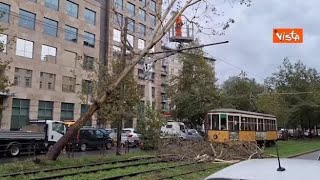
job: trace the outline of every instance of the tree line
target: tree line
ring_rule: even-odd
[[[242,110],[272,114],[278,117],[278,128],[292,128],[313,129],[313,127],[320,124],[320,78],[319,74],[315,68],[308,67],[299,60],[295,61],[288,58],[284,58],[282,63],[269,77],[265,78],[263,83],[259,83],[254,78],[250,78],[243,70],[238,76],[233,76],[224,81],[219,88],[216,82],[216,78],[209,66],[201,56],[204,52],[192,52],[192,55],[180,57],[183,62],[183,68],[178,76],[174,77],[170,95],[172,102],[173,113],[175,117],[181,119],[191,126],[200,125],[203,121],[207,112],[212,109],[219,108],[232,108]]]

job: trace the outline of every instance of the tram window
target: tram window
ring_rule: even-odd
[[[242,117],[241,122],[241,130],[248,130],[248,119],[246,117]]]
[[[271,120],[272,122],[272,130],[275,131],[276,131],[276,121],[275,120]]]
[[[264,119],[265,131],[268,131],[269,127],[268,129],[268,120],[266,119]]]
[[[221,117],[221,130],[227,130],[227,120],[224,116],[222,119]]]
[[[230,131],[234,131],[234,117],[232,116],[228,116],[228,127]]]
[[[211,129],[214,130],[219,130],[219,115],[212,115],[212,125]]]
[[[270,131],[271,130],[270,125],[270,120],[266,119],[264,120],[265,124],[265,127],[266,131]]]
[[[254,119],[253,118],[249,118],[249,124],[248,122],[249,126],[249,130],[251,131],[254,131],[255,130],[254,125]]]
[[[234,118],[234,129],[235,131],[239,131],[239,116],[234,116],[233,120]]]
[[[258,119],[258,130],[256,131],[264,131],[263,126],[263,119]]]
[[[252,122],[251,127],[252,125],[252,131],[256,131],[257,129],[257,119],[256,118],[252,118]]]

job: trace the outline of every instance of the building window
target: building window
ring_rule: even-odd
[[[22,27],[34,30],[35,28],[35,23],[36,15],[33,13],[20,9],[19,18],[19,26]]]
[[[82,93],[86,95],[92,94],[93,89],[93,85],[92,81],[88,80],[82,80]]]
[[[10,10],[10,5],[4,4],[5,3],[0,3],[0,15],[1,13],[0,21],[7,22],[9,22]]]
[[[89,56],[84,56],[83,67],[84,71],[85,70],[93,71],[94,69],[94,58]]]
[[[146,0],[139,0],[141,3],[144,8],[146,5]]]
[[[61,103],[61,121],[68,120],[73,120],[74,118],[74,104],[72,103]]]
[[[122,10],[123,8],[123,0],[114,0],[114,7],[117,9]]]
[[[16,45],[16,55],[19,56],[30,58],[34,57],[33,56],[33,42],[31,41],[29,41],[17,38]]]
[[[66,13],[70,16],[76,18],[78,18],[78,13],[79,5],[73,2],[67,0],[66,3]]]
[[[146,19],[146,11],[140,8],[139,9],[138,15],[139,13],[139,18],[141,21],[145,21]]]
[[[121,31],[117,30],[118,29],[113,29],[113,40],[117,42],[121,42]]]
[[[0,52],[4,52],[5,54],[7,47],[6,49],[7,43],[8,35],[2,34],[0,34]]]
[[[57,48],[45,45],[42,45],[41,54],[41,61],[49,62],[54,63],[56,63],[56,58]]]
[[[133,17],[134,15],[135,17],[135,5],[131,3],[128,2],[127,5],[127,9],[128,15]]]
[[[139,24],[139,34],[142,34],[140,35],[145,36],[146,34],[146,26],[142,24]]]
[[[138,40],[138,49],[140,49],[140,50],[144,49],[145,45],[145,40],[139,39]]]
[[[138,69],[138,78],[141,79],[145,79],[145,75],[144,70],[140,69]]]
[[[155,87],[152,87],[152,98],[155,98]]]
[[[139,93],[141,97],[144,97],[145,93],[145,85],[139,85]]]
[[[19,68],[15,68],[14,83],[15,86],[30,88],[31,88],[32,78],[32,70],[25,69]]]
[[[55,79],[56,75],[54,74],[42,72],[40,74],[40,89],[50,90],[54,90],[55,88]]]
[[[87,46],[91,47],[95,47],[95,35],[91,33],[87,32],[84,32],[84,45]]]
[[[43,32],[48,35],[50,35],[56,37],[57,37],[58,29],[58,22],[48,18],[44,18],[44,24],[43,22],[44,27],[44,31]]]
[[[77,42],[78,30],[78,29],[71,26],[65,25],[65,40],[75,42]]]
[[[155,16],[150,14],[150,23],[152,26],[156,26],[156,17]]]
[[[72,77],[63,76],[62,81],[62,91],[65,92],[75,92],[76,79]]]
[[[113,46],[113,58],[120,59],[121,55],[121,48],[117,46]]]
[[[150,2],[150,8],[149,6],[150,10],[150,11],[155,12],[156,12],[156,2],[152,0]]]
[[[89,107],[89,105],[83,104],[81,104],[81,116],[82,116],[88,111]],[[90,117],[90,120],[86,121],[84,125],[85,126],[92,126],[92,120]]]
[[[115,13],[113,17],[113,22],[115,25],[122,26],[123,22],[123,15],[118,13]]]
[[[59,0],[45,0],[45,5],[46,7],[54,10],[57,11],[59,10]]]
[[[29,120],[29,114],[30,100],[28,99],[19,99],[13,98],[12,103],[12,107],[11,126],[11,130],[21,130],[19,129],[27,125]]]
[[[133,48],[134,46],[134,37],[132,35],[128,34],[127,37],[127,39],[129,43]]]
[[[41,120],[53,120],[53,108],[54,102],[48,101],[39,101],[38,110],[38,119]]]
[[[132,33],[133,32],[135,31],[135,21],[131,19],[129,19],[128,22],[128,31]]]
[[[87,8],[85,8],[85,12],[84,17],[85,15],[85,21],[90,24],[95,25],[96,23],[96,12],[91,10]]]

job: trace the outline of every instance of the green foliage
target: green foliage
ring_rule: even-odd
[[[0,92],[7,92],[10,90],[8,89],[10,86],[10,82],[8,77],[5,73],[5,71],[10,67],[9,65],[12,60],[10,58],[10,60],[3,58],[6,56],[1,55],[0,60]],[[3,43],[0,40],[0,53],[2,53],[4,49],[5,48]],[[5,29],[0,26],[0,33],[4,31]],[[2,16],[0,13],[0,17]]]
[[[256,104],[258,112],[275,115],[277,118],[279,128],[280,127],[285,127],[288,122],[289,112],[286,102],[282,96],[280,95],[268,93],[261,93],[256,99]]]
[[[193,49],[183,54],[179,55],[179,61],[183,63],[182,69],[177,76],[171,78],[171,84],[169,91],[169,96],[171,100],[171,106],[174,107],[173,112],[174,116],[185,121],[188,124],[192,126],[201,125],[205,114],[211,109],[213,109],[217,106],[218,102],[218,94],[217,89],[215,83],[216,81],[213,69],[207,62],[207,60],[204,56],[205,54],[202,49]],[[195,44],[191,44],[190,46],[196,46],[200,44],[196,41]]]
[[[124,84],[124,96],[122,99],[120,94],[121,90],[121,86],[117,87],[115,91],[108,95],[107,101],[103,103],[98,111],[98,118],[99,116],[98,122],[99,124],[114,123],[122,119],[121,118],[124,114],[125,120],[130,121],[136,112],[135,106],[137,105],[141,98],[138,92],[138,85],[135,79],[133,71],[131,71],[126,78],[122,81]],[[100,66],[100,69],[96,71],[89,75],[90,83],[90,88],[92,88],[91,94],[95,100],[99,95],[103,94],[110,84],[109,83],[114,81],[122,71],[122,66],[119,60],[114,60],[113,63],[112,70],[110,70],[104,66]],[[86,97],[87,93],[85,89],[80,94],[82,101],[85,102]],[[101,72],[105,73],[101,76]],[[83,89],[84,87],[88,85],[84,85]]]
[[[143,147],[142,148],[146,150],[154,150],[158,148],[159,147],[160,139],[160,130],[163,124],[164,124],[164,120],[162,119],[161,112],[154,108],[154,107],[147,105],[139,114],[137,118],[138,123],[137,124],[137,129],[140,134],[142,134],[143,143]]]
[[[111,122],[115,122],[121,119],[122,113],[125,112],[124,116],[126,120],[132,119],[131,117],[136,114],[135,106],[139,103],[140,97],[138,91],[138,85],[136,80],[135,80],[133,71],[131,71],[127,77],[121,82],[124,83],[124,96],[125,97],[121,98],[121,86],[117,87],[115,91],[114,91],[108,96],[108,100],[103,104],[99,111],[100,121],[102,118],[104,122],[108,121]],[[99,84],[100,89],[97,91],[104,91],[107,86],[109,82],[111,82],[116,79],[118,75],[122,72],[121,69],[122,69],[120,61],[114,61],[113,66],[113,73],[108,75],[104,81]]]
[[[225,108],[232,108],[249,111],[254,111],[258,110],[254,102],[254,99],[258,94],[263,92],[264,90],[263,86],[259,84],[253,79],[247,78],[243,71],[239,76],[235,76],[231,77],[223,83],[222,88],[222,106]]]
[[[282,107],[281,109],[288,112],[289,114],[287,118],[286,125],[289,127],[297,127],[300,125],[304,128],[311,128],[314,126],[319,124],[320,116],[320,108],[319,104],[320,90],[320,77],[316,69],[312,68],[308,68],[300,61],[294,62],[296,63],[291,63],[289,59],[285,58],[283,62],[282,66],[280,66],[278,72],[273,73],[271,77],[267,78],[266,82],[266,86],[272,91],[281,94]],[[274,98],[278,101],[281,99]]]

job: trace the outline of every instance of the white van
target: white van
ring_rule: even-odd
[[[165,125],[161,127],[161,130],[162,138],[178,137],[180,138],[187,139],[187,132],[188,132],[186,127],[184,123],[171,121],[168,121]]]

